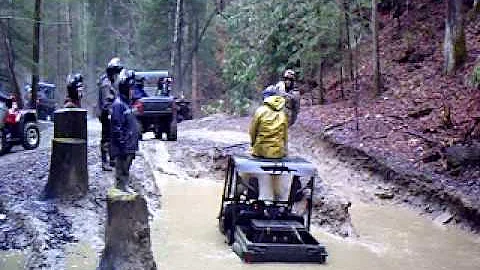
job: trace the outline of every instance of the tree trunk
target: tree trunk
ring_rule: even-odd
[[[177,0],[176,12],[175,23],[174,38],[175,50],[173,59],[174,65],[175,74],[176,88],[177,93],[183,90],[183,78],[181,78],[182,72],[182,54],[183,22],[183,0]]]
[[[378,26],[377,0],[372,0],[372,24],[373,46],[373,82],[374,90],[377,95],[380,95],[382,90],[381,80],[380,61],[379,57]]]
[[[83,197],[88,191],[87,147],[87,111],[82,109],[64,109],[55,111],[54,138],[52,142],[52,148],[49,177],[47,185],[45,187],[44,194],[47,198],[60,197]]]
[[[344,74],[343,70],[343,66],[341,66],[340,69],[340,85],[341,99],[344,100],[345,98],[344,88],[343,81],[343,74]]]
[[[63,67],[67,69],[67,74],[71,73],[73,69],[73,48],[72,43],[73,35],[72,26],[73,22],[71,14],[71,5],[72,3],[70,1],[63,4],[65,4],[65,21],[67,22],[66,27],[66,43],[67,45],[65,49],[66,49],[67,55],[67,67]]]
[[[352,82],[353,78],[353,55],[351,47],[350,34],[350,28],[351,24],[350,19],[350,9],[349,0],[344,0],[343,4],[344,4],[345,27],[346,35],[345,39],[346,41],[347,49],[346,54],[347,52],[347,71],[350,75],[350,79]]]
[[[95,29],[96,11],[96,4],[94,0],[89,0],[87,9],[88,11],[86,15],[88,18],[89,23],[87,29],[87,33],[86,37],[87,43],[87,59],[86,82],[86,97],[84,97],[88,105],[96,106],[96,99],[97,95],[96,88],[96,77],[97,79],[96,70],[96,58],[97,52],[96,39],[97,33]]]
[[[3,27],[1,31],[2,35],[1,38],[3,42],[5,50],[7,67],[14,90],[17,101],[18,106],[23,109],[23,99],[18,82],[15,71],[15,62],[14,53],[11,41],[10,34],[10,19],[7,19],[5,27]]]
[[[37,97],[39,77],[39,69],[40,47],[40,28],[41,12],[42,0],[35,0],[34,22],[33,25],[33,35],[32,54],[33,58],[32,71],[32,80],[31,85],[32,89],[31,91],[30,108],[37,108]]]
[[[192,52],[192,60],[191,58],[192,64],[192,110],[193,116],[194,118],[198,117],[199,113],[199,100],[198,77],[198,61],[197,54],[198,56],[197,50],[193,49]],[[194,46],[196,45],[195,44],[199,43],[199,21],[198,14],[194,13]]]
[[[142,195],[124,193],[116,189],[110,189],[107,195],[107,220],[105,223],[105,246],[102,253],[98,270],[133,269],[156,270],[157,268],[151,248],[149,220],[148,219],[149,213],[146,200]]]
[[[324,104],[325,100],[325,93],[323,80],[324,74],[324,63],[323,58],[320,62],[318,74],[319,87],[318,92],[318,100],[319,104]]]
[[[444,52],[444,70],[445,74],[450,75],[454,74],[457,67],[462,63],[463,63],[466,57],[466,45],[464,29],[463,13],[462,0],[446,0],[446,25],[445,29]]]

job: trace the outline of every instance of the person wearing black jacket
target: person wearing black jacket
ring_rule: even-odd
[[[101,141],[100,147],[102,163],[102,169],[105,171],[111,171],[114,164],[114,161],[110,152],[110,136],[111,138],[110,129],[111,131],[110,120],[111,106],[117,95],[116,91],[117,76],[123,68],[119,58],[117,57],[111,59],[106,68],[106,74],[102,75],[98,83],[98,91],[97,114],[102,126]]]
[[[119,92],[112,105],[111,124],[111,154],[115,161],[115,174],[116,180],[115,187],[126,192],[133,192],[128,186],[129,184],[129,171],[137,150],[138,150],[138,130],[137,121],[131,106],[131,102],[135,80],[134,72],[130,70],[122,70],[119,76],[119,82],[118,86]]]

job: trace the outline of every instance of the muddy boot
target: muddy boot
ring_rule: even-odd
[[[123,181],[117,178],[116,181],[115,187],[120,190],[127,193],[135,193],[135,191],[131,188],[130,188],[126,182],[127,181]]]
[[[107,160],[107,153],[105,151],[101,151],[102,166],[102,170],[105,171],[112,171],[113,169],[109,164],[109,162]]]

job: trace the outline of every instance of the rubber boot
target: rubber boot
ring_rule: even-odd
[[[106,152],[102,150],[101,152],[102,166],[102,170],[105,171],[111,171],[113,170],[111,166],[110,166],[108,161],[107,160],[107,154]]]

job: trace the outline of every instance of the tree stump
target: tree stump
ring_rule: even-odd
[[[151,249],[150,232],[148,221],[148,210],[146,202],[142,195],[125,193],[112,187],[107,196],[107,221],[105,224],[105,247],[102,254],[98,270],[117,270],[138,269],[153,270],[157,269]]]
[[[87,123],[86,119],[87,115],[87,111],[83,109],[75,108],[68,108],[55,111],[54,120],[55,123],[54,128],[54,138],[75,138],[80,139],[87,140]]]
[[[62,109],[55,112],[54,121],[54,138],[52,141],[52,149],[49,176],[47,185],[45,187],[44,194],[46,198],[61,197],[80,197],[86,194],[88,190],[87,148],[87,111],[82,109]]]

